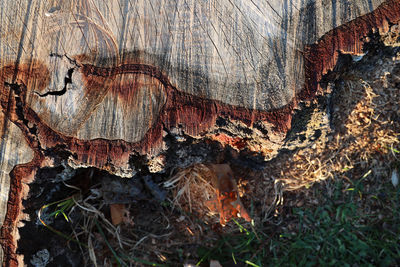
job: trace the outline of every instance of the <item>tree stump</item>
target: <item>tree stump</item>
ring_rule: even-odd
[[[149,162],[162,160],[159,156],[168,149],[165,136],[178,132],[202,140],[213,140],[240,150],[247,149],[260,154],[267,159],[274,158],[292,124],[292,115],[300,102],[313,99],[321,90],[320,82],[323,76],[334,68],[340,54],[362,55],[369,31],[388,31],[389,25],[400,21],[400,1],[396,0],[270,1],[224,0],[216,1],[118,0],[98,1],[94,0],[48,1],[31,0],[19,2],[5,0],[0,3],[0,89],[1,93],[0,216],[2,250],[0,254],[4,267],[22,265],[22,258],[17,255],[18,223],[25,218],[22,202],[29,190],[27,184],[33,181],[39,168],[52,166],[61,158],[73,168],[93,167],[121,177],[132,177],[138,170],[132,162],[133,157],[145,157]]]

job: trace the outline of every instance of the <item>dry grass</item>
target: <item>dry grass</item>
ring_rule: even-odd
[[[105,211],[109,209],[109,205],[103,200],[101,190],[98,185],[94,185],[90,190],[89,194],[84,198],[78,193],[64,200],[55,202],[42,207],[39,212],[38,217],[42,224],[54,233],[66,239],[71,242],[78,244],[84,259],[84,266],[140,266],[143,264],[154,264],[141,258],[136,257],[137,249],[142,249],[141,243],[149,237],[158,237],[150,233],[139,238],[136,234],[126,230],[127,227],[131,228],[134,224],[128,210],[124,217],[123,222],[119,225],[114,225],[109,219]],[[45,214],[42,216],[43,211],[50,206],[54,206],[60,203],[62,204],[57,206],[57,211],[62,209],[62,213],[67,221],[71,223],[72,230],[72,234],[69,236],[61,232],[49,225],[45,222],[46,218],[53,216],[54,212],[49,215]],[[155,254],[162,256],[158,250],[154,250]],[[68,203],[66,209],[61,208]],[[78,219],[76,221],[70,218]]]
[[[168,189],[172,190],[173,200],[173,204],[183,210],[185,210],[191,213],[195,212],[202,217],[207,214],[212,215],[204,205],[204,203],[216,197],[216,191],[211,182],[216,179],[215,174],[211,169],[204,164],[197,164],[179,171],[163,185]]]
[[[399,121],[393,120],[400,117],[400,111],[398,106],[400,102],[400,94],[396,85],[391,83],[386,72],[370,79],[363,78],[365,74],[354,71],[345,75],[342,85],[332,89],[335,90],[332,102],[332,119],[334,130],[325,138],[320,138],[310,147],[299,150],[289,155],[284,155],[281,159],[268,166],[267,170],[269,174],[273,176],[274,180],[283,182],[287,191],[291,191],[310,186],[316,182],[330,178],[345,178],[350,169],[354,175],[361,174],[371,169],[374,176],[383,177],[388,176],[392,165],[396,160],[391,151],[398,145],[399,141],[400,128]],[[393,63],[387,62],[386,70],[393,73]]]

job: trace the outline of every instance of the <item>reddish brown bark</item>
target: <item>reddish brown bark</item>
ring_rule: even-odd
[[[320,40],[315,43],[306,47],[304,56],[305,62],[305,86],[298,96],[299,100],[311,99],[321,88],[319,83],[321,79],[328,71],[333,69],[337,62],[340,53],[362,54],[365,38],[371,30],[380,30],[386,33],[389,29],[389,24],[397,24],[400,20],[400,0],[389,0],[382,4],[374,11],[351,21],[332,30],[325,34]]]

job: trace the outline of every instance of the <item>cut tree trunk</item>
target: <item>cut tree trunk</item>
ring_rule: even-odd
[[[72,167],[95,167],[122,177],[132,177],[136,170],[130,160],[132,156],[145,155],[150,161],[167,149],[163,137],[178,130],[196,138],[208,138],[231,146],[239,150],[246,148],[260,153],[268,159],[275,155],[291,126],[292,114],[299,102],[312,99],[321,89],[319,83],[323,75],[334,67],[341,53],[361,55],[367,34],[374,30],[385,31],[400,19],[400,0],[317,0],[252,0],[185,1],[153,0],[93,0],[49,1],[31,0],[25,1],[3,0],[0,4],[0,89],[1,93],[0,216],[2,250],[0,256],[4,266],[15,266],[23,260],[16,255],[19,222],[23,217],[22,200],[27,194],[27,184],[33,180],[38,169],[47,166],[53,166],[55,157],[64,157]],[[235,130],[221,130],[227,122],[235,126]]]

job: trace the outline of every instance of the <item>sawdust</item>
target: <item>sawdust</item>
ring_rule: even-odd
[[[371,170],[374,176],[384,178],[388,176],[396,159],[392,150],[398,149],[400,130],[400,111],[399,107],[400,99],[399,85],[400,73],[400,52],[394,48],[398,43],[391,43],[392,48],[385,52],[386,47],[379,47],[377,52],[368,54],[359,62],[355,62],[333,80],[329,82],[324,94],[328,101],[328,105],[325,111],[326,116],[330,118],[330,132],[323,134],[309,146],[296,150],[292,153],[281,154],[266,167],[265,174],[271,180],[283,183],[285,191],[291,191],[303,188],[308,188],[315,183],[329,178],[334,179],[344,178],[345,179],[361,177],[363,173]],[[316,120],[311,119],[308,126],[312,129],[322,120],[316,116]],[[395,39],[392,32],[387,35],[383,36],[381,40]],[[377,47],[383,44],[378,40]]]

